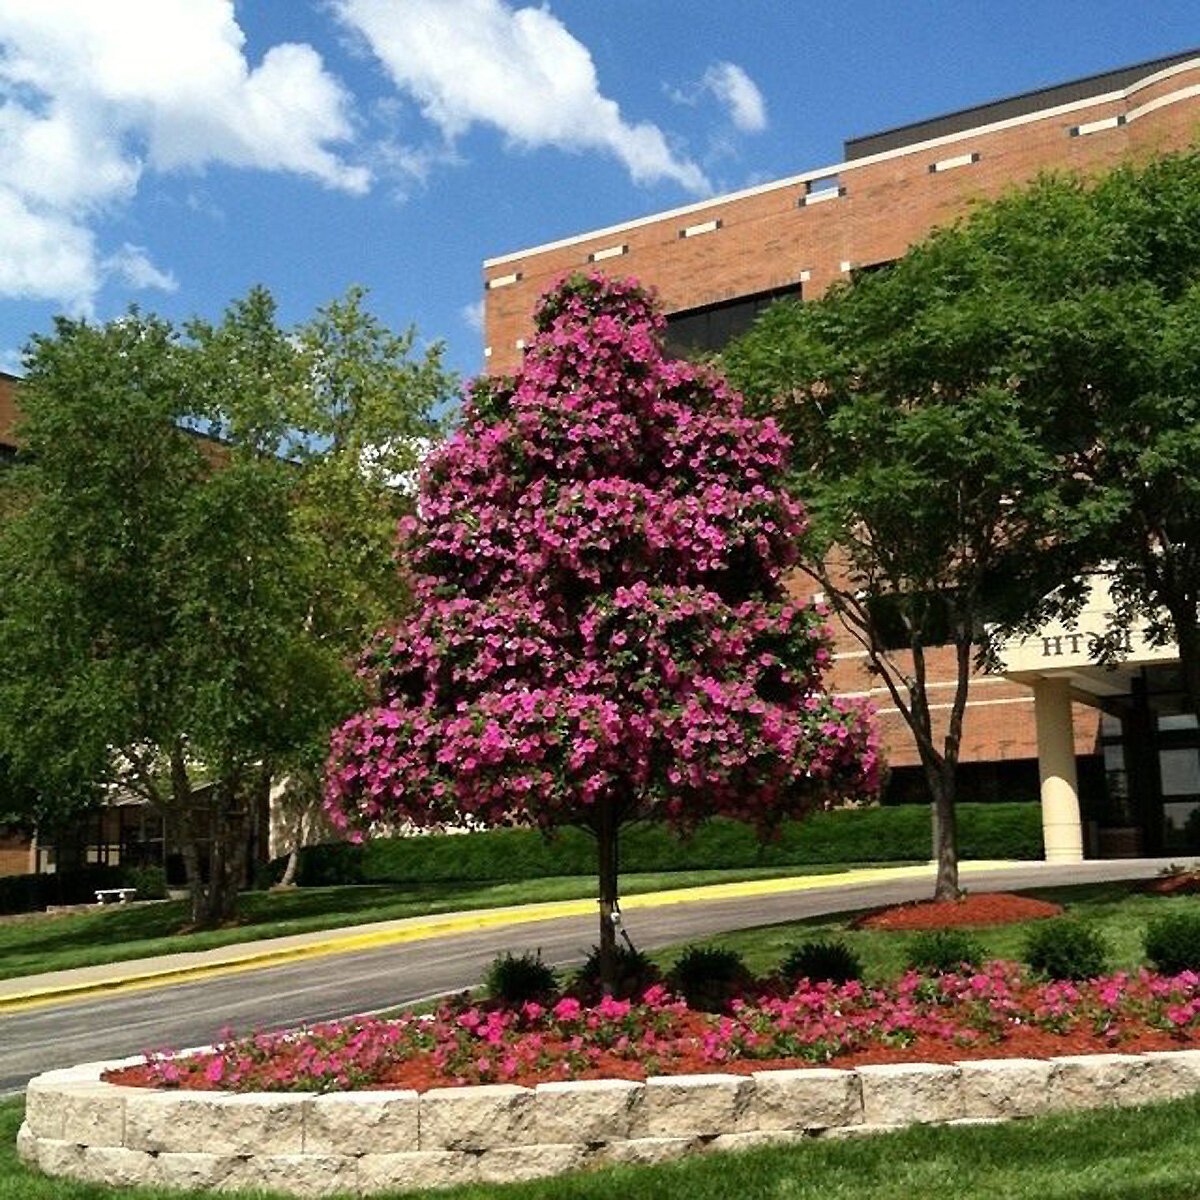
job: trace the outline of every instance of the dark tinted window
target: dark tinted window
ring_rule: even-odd
[[[718,352],[732,340],[748,332],[757,316],[774,301],[784,297],[801,299],[801,284],[787,286],[671,314],[667,318],[667,348],[669,352],[680,357],[697,352]]]

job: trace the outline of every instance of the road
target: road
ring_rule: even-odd
[[[385,1009],[474,986],[497,954],[540,949],[545,960],[558,966],[578,961],[595,939],[595,918],[562,917],[515,926],[489,929],[330,956],[113,995],[83,998],[0,1016],[0,1095],[17,1091],[40,1071],[101,1059],[114,1059],[157,1049],[203,1045],[219,1038],[223,1030],[264,1030]],[[650,949],[730,930],[849,911],[928,897],[931,884],[927,878],[815,888],[777,895],[674,904],[626,913],[626,924],[638,948]],[[1123,860],[1064,865],[1036,864],[974,874],[964,881],[972,891],[1007,890],[1101,880],[1151,877],[1166,860]]]

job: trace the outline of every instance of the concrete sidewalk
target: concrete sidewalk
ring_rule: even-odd
[[[152,988],[188,980],[279,965],[292,961],[569,916],[583,916],[596,912],[595,899],[582,899],[416,917],[246,942],[228,946],[0,980],[0,1013],[101,993]],[[912,866],[866,868],[828,874],[740,881],[634,895],[621,901],[626,910],[810,890],[848,888],[869,883],[934,876],[932,863]],[[1030,869],[1038,864],[1027,862],[971,862],[960,864],[960,874],[966,879],[983,872]]]

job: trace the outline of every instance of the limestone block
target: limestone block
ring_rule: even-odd
[[[578,1144],[544,1144],[488,1150],[479,1155],[477,1165],[478,1181],[485,1184],[496,1184],[530,1180],[558,1175],[584,1166],[588,1158],[586,1146]]]
[[[39,1076],[29,1082],[26,1092],[25,1105],[25,1122],[36,1137],[63,1140],[63,1115],[58,1096],[58,1089],[44,1076]]]
[[[192,1190],[213,1190],[222,1188],[230,1178],[242,1165],[244,1160],[236,1156],[199,1152],[163,1153],[157,1155],[158,1185],[165,1187]]]
[[[1120,1054],[1095,1054],[1057,1057],[1050,1060],[1053,1066],[1051,1089],[1052,1104],[1056,1109],[1071,1110],[1140,1103],[1156,1097],[1148,1095],[1146,1085],[1150,1075],[1149,1065],[1140,1055]]]
[[[753,1075],[754,1099],[758,1130],[812,1129],[859,1123],[863,1120],[860,1078],[855,1071],[815,1068],[758,1072]]]
[[[701,1075],[658,1076],[647,1079],[641,1113],[634,1126],[638,1135],[655,1138],[677,1138],[749,1131],[754,1127],[753,1082],[749,1077],[729,1074],[705,1074]]]
[[[37,1167],[47,1175],[75,1177],[82,1166],[83,1148],[73,1142],[47,1138],[37,1138]]]
[[[311,1097],[286,1094],[239,1094],[188,1092],[157,1092],[141,1089],[139,1095],[129,1099],[126,1106],[126,1146],[133,1149],[167,1153],[192,1152],[202,1147],[208,1153],[229,1155],[266,1154],[297,1154],[303,1151],[304,1119],[313,1102]]]
[[[641,1083],[619,1080],[553,1082],[538,1085],[535,1090],[535,1123],[537,1142],[546,1144],[577,1143],[599,1143],[628,1138],[646,1089]]]
[[[959,1069],[955,1066],[918,1063],[865,1066],[858,1068],[862,1090],[863,1122],[871,1125],[890,1124],[895,1125],[947,1121],[964,1116],[959,1086]]]
[[[258,1188],[304,1198],[328,1196],[358,1191],[357,1158],[352,1156],[296,1153],[256,1155],[248,1159],[227,1178],[224,1187],[240,1190]]]
[[[670,1138],[646,1137],[611,1143],[598,1148],[590,1161],[599,1165],[656,1165],[676,1160],[699,1149],[703,1143],[696,1137],[680,1137]]]
[[[967,1118],[1026,1117],[1050,1111],[1053,1105],[1051,1095],[1052,1065],[1045,1059],[1007,1059],[963,1061],[959,1063],[963,1114]]]
[[[422,1150],[454,1149],[459,1150],[481,1150],[533,1143],[536,1136],[534,1120],[534,1090],[513,1085],[486,1085],[473,1087],[432,1089],[420,1095],[419,1118],[419,1145]]]
[[[29,1166],[37,1166],[37,1152],[38,1140],[27,1121],[22,1123],[16,1139],[16,1149],[19,1160]]]
[[[416,1190],[470,1184],[478,1180],[477,1165],[480,1156],[470,1152],[448,1151],[423,1151],[388,1154],[366,1154],[358,1159],[358,1189],[364,1195],[401,1190]]]
[[[418,1122],[419,1100],[417,1091],[373,1091],[367,1092],[333,1093],[316,1097],[306,1115],[304,1138],[304,1153],[356,1154],[409,1152],[418,1150]]]
[[[703,1147],[704,1152],[722,1152],[751,1150],[767,1146],[793,1144],[809,1140],[810,1135],[801,1130],[770,1129],[719,1135],[704,1142]]]
[[[128,1095],[137,1093],[140,1089],[120,1088],[100,1083],[65,1083],[56,1085],[55,1090],[63,1121],[62,1139],[93,1147],[122,1147],[124,1132],[125,1100]]]
[[[82,1150],[82,1158],[79,1166],[73,1173],[74,1178],[121,1187],[156,1184],[157,1180],[157,1166],[155,1158],[149,1153],[111,1146],[85,1146]]]
[[[1139,1056],[1145,1063],[1145,1084],[1147,1091],[1153,1093],[1153,1098],[1163,1100],[1180,1098],[1200,1091],[1200,1050],[1146,1052]]]

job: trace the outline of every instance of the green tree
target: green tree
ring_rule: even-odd
[[[1018,620],[1063,577],[1065,550],[1052,539],[1061,480],[1054,448],[1062,434],[1027,392],[1016,386],[1035,348],[1022,290],[992,276],[988,246],[971,223],[931,237],[887,269],[834,289],[815,303],[773,305],[748,335],[725,352],[730,378],[762,412],[774,414],[793,437],[793,489],[808,502],[815,536],[801,549],[803,569],[819,583],[834,612],[865,652],[867,668],[883,685],[911,732],[932,803],[938,898],[958,894],[955,804],[963,722],[975,663],[987,648],[986,622]],[[952,690],[930,692],[931,661],[951,666]]]
[[[25,455],[14,472],[22,502],[0,529],[0,737],[15,775],[40,795],[65,795],[119,786],[141,797],[167,818],[183,850],[196,926],[232,918],[251,840],[273,777],[314,760],[331,727],[362,701],[352,661],[365,634],[394,613],[399,600],[390,571],[394,520],[405,504],[391,468],[414,468],[421,441],[438,435],[434,411],[452,391],[437,346],[411,362],[412,336],[392,337],[366,311],[356,291],[295,332],[280,328],[269,292],[256,288],[213,326],[197,321],[184,331],[135,310],[105,326],[60,319],[53,335],[32,341],[21,398]],[[386,476],[362,456],[363,446],[384,446],[390,456]]]

